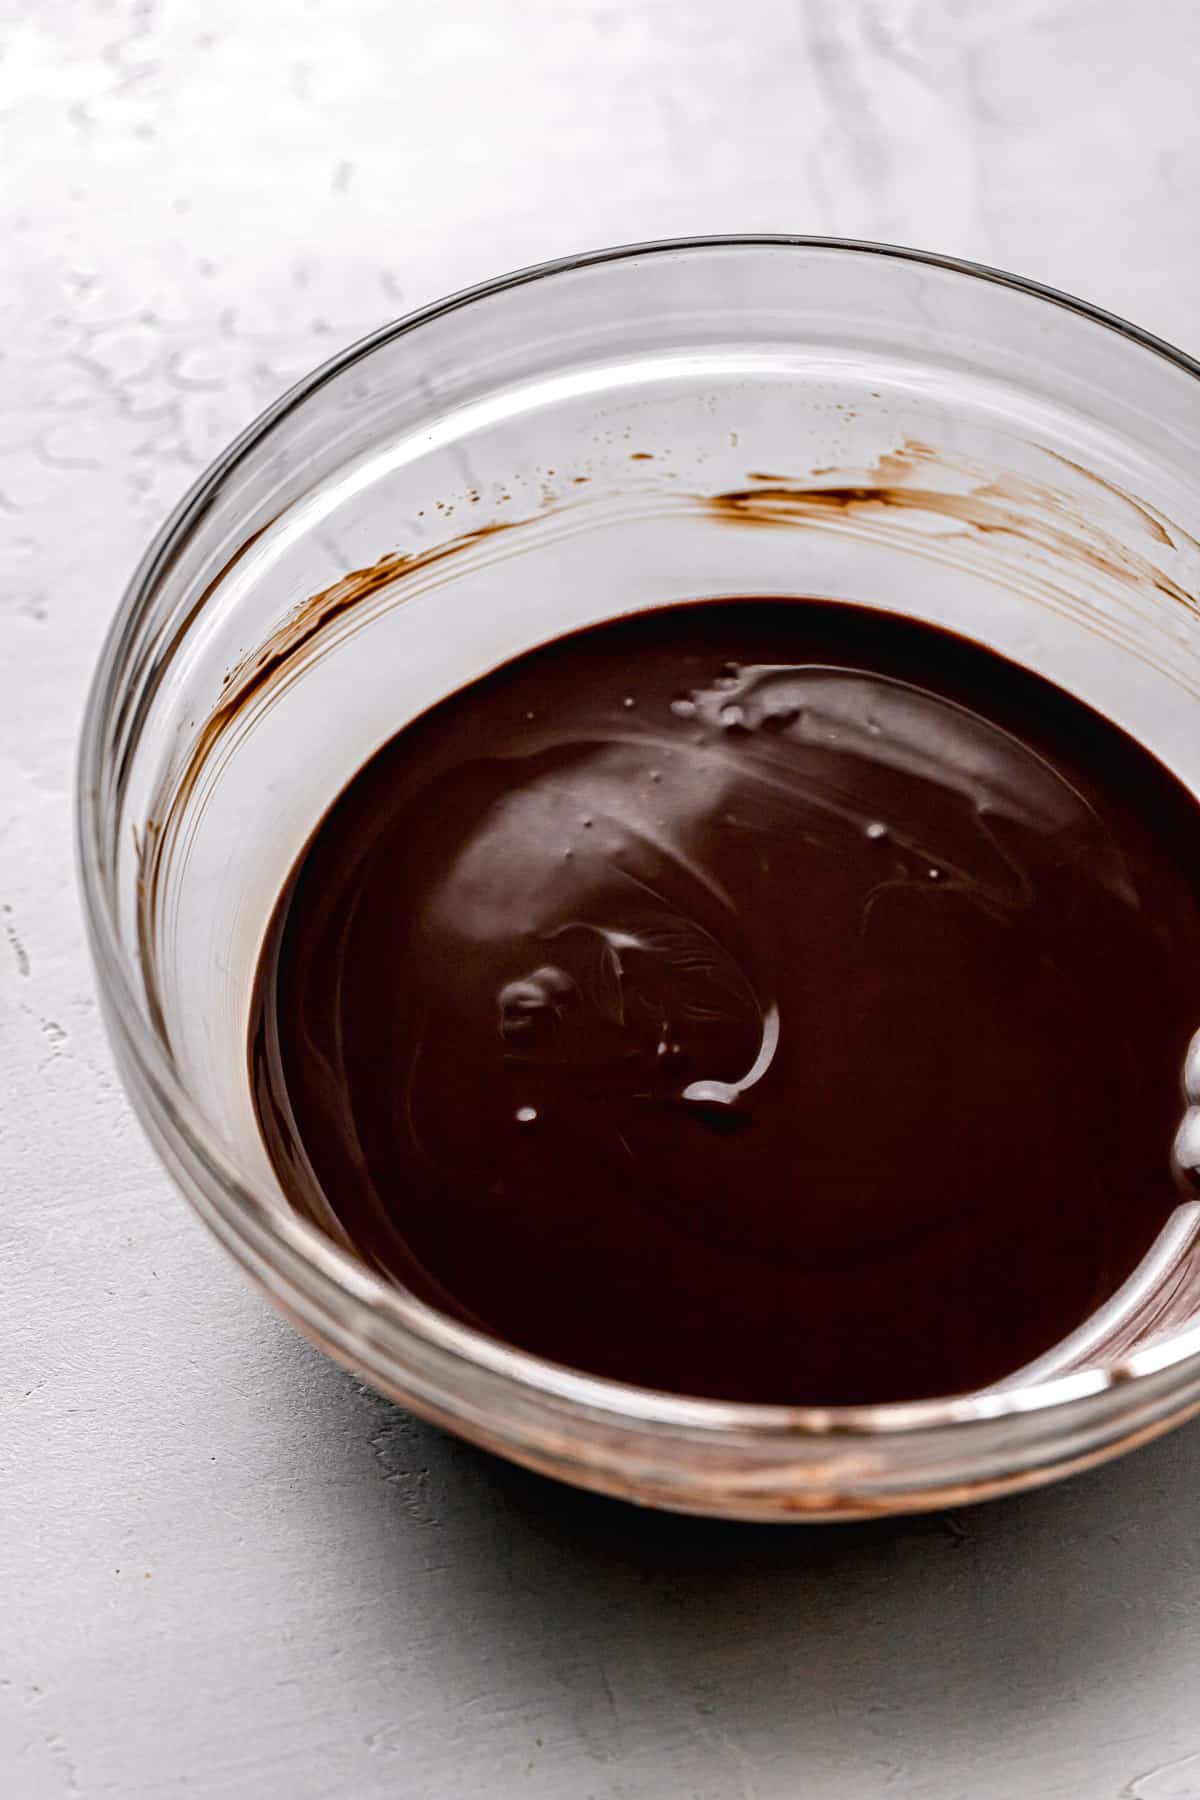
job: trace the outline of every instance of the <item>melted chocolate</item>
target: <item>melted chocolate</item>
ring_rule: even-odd
[[[676,1392],[749,1401],[856,1403],[966,1391],[1002,1378],[1062,1339],[1116,1289],[1148,1249],[1179,1198],[1171,1166],[1181,1060],[1196,1018],[1200,817],[1194,799],[1131,739],[1065,693],[959,638],[875,611],[811,601],[743,600],[672,607],[582,632],[523,657],[439,704],[389,742],[349,784],[305,849],[268,931],[250,1033],[254,1092],[267,1145],[290,1201],[425,1301],[500,1338],[579,1369]]]

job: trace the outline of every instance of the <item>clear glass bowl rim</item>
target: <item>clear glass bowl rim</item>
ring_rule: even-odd
[[[968,260],[867,240],[792,234],[722,234],[636,243],[547,261],[468,287],[375,330],[314,369],[255,419],[204,472],[163,523],[135,569],[106,634],[85,707],[77,766],[76,850],[86,923],[108,1028],[154,1110],[156,1126],[201,1173],[224,1239],[240,1260],[275,1270],[305,1300],[309,1323],[367,1309],[376,1327],[371,1340],[404,1368],[406,1344],[442,1365],[442,1387],[450,1392],[474,1370],[490,1372],[514,1395],[634,1427],[739,1443],[781,1441],[796,1451],[799,1439],[919,1437],[928,1443],[965,1428],[1086,1404],[1089,1442],[1102,1440],[1141,1389],[1151,1388],[1163,1428],[1195,1407],[1200,1391],[1200,1323],[1112,1364],[994,1393],[852,1407],[745,1405],[678,1396],[585,1375],[526,1353],[451,1321],[384,1282],[303,1219],[288,1213],[239,1172],[184,1086],[165,1047],[138,1003],[135,972],[121,943],[105,853],[106,740],[131,650],[151,609],[159,581],[223,481],[322,386],[382,347],[449,313],[514,288],[615,262],[693,252],[752,251],[844,254],[896,261],[1011,290],[1079,315],[1200,378],[1200,361],[1114,314],[1044,284]]]

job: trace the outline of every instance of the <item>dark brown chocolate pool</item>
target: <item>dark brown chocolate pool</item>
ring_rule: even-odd
[[[1060,1341],[1131,1273],[1179,1200],[1171,1163],[1182,1058],[1198,1014],[1200,819],[1194,799],[1131,738],[1061,691],[959,638],[876,611],[804,600],[742,600],[674,606],[585,631],[528,654],[452,696],[397,734],[352,781],[310,840],[274,916],[260,966],[250,1041],[255,1097],[270,1153],[288,1196],[371,1264],[437,1307],[513,1344],[585,1371],[686,1394],[759,1402],[868,1403],[969,1390],[1003,1377]]]

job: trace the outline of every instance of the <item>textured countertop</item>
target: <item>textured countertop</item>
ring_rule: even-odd
[[[369,326],[465,283],[536,259],[611,242],[692,232],[794,230],[892,239],[991,261],[1069,288],[1197,351],[1200,13],[1192,0],[640,0],[254,0],[8,0],[0,6],[0,1415],[0,1789],[13,1798],[201,1795],[240,1800],[509,1800],[1196,1800],[1200,1793],[1200,1428],[1062,1487],[955,1516],[845,1528],[752,1530],[655,1517],[554,1488],[415,1424],[320,1358],[256,1297],[185,1209],[143,1142],[111,1072],[82,940],[69,837],[73,745],[88,674],[127,573],[161,515],[224,442],[294,377]]]

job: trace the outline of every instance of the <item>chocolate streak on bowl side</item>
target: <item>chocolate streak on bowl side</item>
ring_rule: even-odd
[[[164,1045],[170,1050],[170,1038],[161,1001],[157,971],[156,931],[164,863],[180,821],[209,764],[232,730],[252,725],[257,703],[269,704],[278,684],[323,647],[329,629],[339,620],[354,615],[367,600],[389,590],[406,576],[430,568],[514,527],[519,521],[484,524],[422,551],[384,554],[374,564],[352,571],[299,605],[261,646],[224,675],[220,697],[204,724],[181,770],[169,776],[141,834],[134,832],[138,864],[138,941],[149,1012]],[[189,612],[188,621],[268,527],[263,527],[240,546]]]

